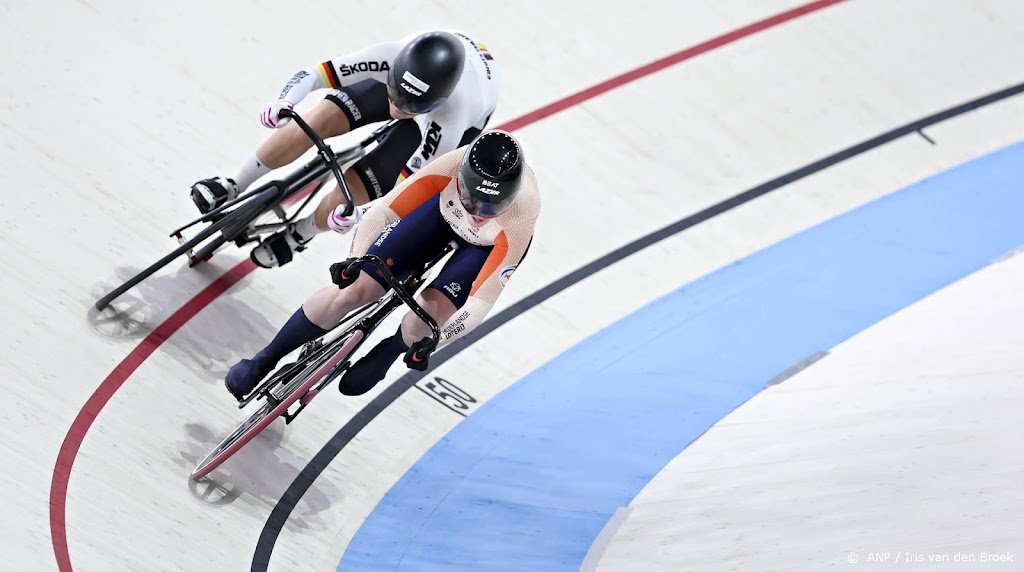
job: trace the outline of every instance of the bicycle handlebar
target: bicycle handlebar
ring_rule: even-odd
[[[355,259],[347,268],[356,272],[365,264],[373,264],[380,270],[380,274],[397,295],[431,330],[431,337],[433,341],[424,348],[429,350],[428,354],[440,343],[440,329],[435,319],[415,300],[413,296],[394,275],[383,260],[374,254],[368,254]]]
[[[343,216],[347,217],[352,215],[355,207],[351,192],[345,180],[339,163],[335,154],[331,149],[299,115],[292,109],[285,108],[280,110],[279,117],[289,119],[295,122],[300,128],[310,139],[317,148],[320,155],[325,161],[331,170],[337,180],[346,200],[346,206],[344,210]]]

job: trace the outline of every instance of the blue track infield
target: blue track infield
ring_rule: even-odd
[[[593,541],[617,508],[626,505],[676,455],[722,417],[766,387],[773,377],[814,354],[826,350],[931,293],[982,268],[1024,243],[1024,144],[1017,144],[940,174],[805,231],[683,287],[588,338],[491,399],[427,452],[388,493],[354,537],[339,565],[339,570],[577,570]]]

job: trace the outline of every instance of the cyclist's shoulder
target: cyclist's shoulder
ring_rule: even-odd
[[[467,149],[467,145],[446,152],[431,159],[427,163],[431,172],[449,177],[453,179],[457,177],[462,158]]]
[[[506,212],[499,215],[498,222],[510,237],[518,236],[528,240],[532,237],[532,231],[541,210],[541,201],[536,179],[528,165],[523,174],[522,185],[513,205]]]
[[[541,198],[539,184],[535,173],[530,164],[526,164],[523,173],[522,185],[520,193],[522,199],[525,199],[524,203],[524,207],[535,216],[540,213],[541,203]]]

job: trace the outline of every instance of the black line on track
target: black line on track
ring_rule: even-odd
[[[910,134],[915,134],[925,128],[1024,92],[1024,83],[1020,83],[917,120],[847,148],[759,185],[629,243],[556,280],[487,320],[470,333],[430,357],[434,367],[440,365],[477,341],[511,320],[597,272],[646,248],[771,192]],[[336,433],[300,472],[271,512],[256,545],[251,568],[252,572],[267,572],[272,552],[280,533],[291,513],[302,497],[328,465],[354,437],[385,409],[425,376],[426,372],[410,371],[394,382],[370,402]]]

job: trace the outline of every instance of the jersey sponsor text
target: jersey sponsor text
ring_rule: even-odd
[[[441,126],[433,120],[428,127],[424,138],[421,155],[425,160],[429,160],[431,156],[436,153],[442,139]]]
[[[350,64],[341,64],[339,67],[340,76],[348,76],[358,72],[385,72],[391,69],[390,64],[386,61],[369,61],[367,62],[361,62]]]

